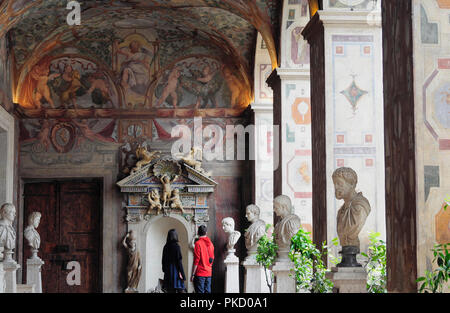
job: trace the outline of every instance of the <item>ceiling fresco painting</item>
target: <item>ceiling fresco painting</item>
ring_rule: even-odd
[[[0,37],[8,31],[14,60],[12,67],[13,75],[14,102],[20,105],[19,112],[23,117],[38,118],[42,116],[91,118],[100,117],[113,118],[121,114],[131,118],[134,111],[145,112],[148,116],[180,118],[196,116],[214,117],[221,116],[237,116],[248,106],[253,96],[253,74],[254,54],[257,32],[261,33],[271,56],[273,68],[277,66],[274,24],[278,22],[279,2],[274,0],[219,0],[85,1],[81,2],[81,26],[70,26],[65,22],[68,12],[65,2],[57,0],[33,1],[5,1],[0,3]],[[78,64],[76,70],[62,64]]]

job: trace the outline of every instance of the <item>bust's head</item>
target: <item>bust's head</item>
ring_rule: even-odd
[[[235,223],[232,217],[227,217],[222,220],[222,223],[223,229],[226,233],[230,233],[234,231]]]
[[[1,219],[5,220],[11,223],[14,221],[16,214],[16,210],[14,205],[10,203],[4,203],[0,209],[0,215]]]
[[[37,228],[39,225],[41,217],[41,213],[39,212],[33,212],[29,215],[28,220],[28,225],[30,226],[34,226],[32,227]]]
[[[285,195],[278,195],[274,200],[274,211],[276,215],[282,218],[283,218],[292,213],[293,210],[291,201],[289,197]]]
[[[335,195],[337,199],[345,199],[349,197],[355,190],[357,182],[357,176],[356,172],[352,169],[348,167],[342,167],[335,170],[332,176],[333,181],[335,189]]]
[[[259,219],[260,214],[260,210],[258,206],[254,204],[251,204],[246,207],[246,217],[249,222],[253,222]]]

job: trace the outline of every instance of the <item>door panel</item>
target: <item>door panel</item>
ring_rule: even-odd
[[[41,223],[38,230],[41,235],[41,242],[40,255],[45,263],[42,268],[43,292],[60,293],[100,292],[100,232],[101,184],[97,182],[51,182],[49,183],[31,183],[25,184],[24,201],[25,218],[33,211],[38,211],[42,213]],[[66,270],[67,262],[76,261],[80,263],[81,277],[80,285],[68,285],[66,279],[71,270]],[[25,248],[24,265],[30,254],[29,248]]]

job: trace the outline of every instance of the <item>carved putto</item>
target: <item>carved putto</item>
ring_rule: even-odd
[[[162,207],[160,200],[160,196],[158,191],[155,187],[149,194],[148,192],[147,198],[149,202],[149,207],[147,211],[147,214],[150,214],[150,212],[152,209],[156,209],[157,210],[157,214],[160,214]]]
[[[190,151],[187,155],[179,157],[186,164],[190,166],[196,170],[197,171],[209,177],[213,174],[210,172],[206,172],[202,167],[202,162],[200,161],[202,158],[202,152],[201,150],[194,147],[192,147]],[[200,157],[196,158],[196,154],[200,154]]]
[[[155,151],[149,152],[145,146],[139,145],[137,149],[136,150],[136,156],[139,160],[136,164],[136,165],[131,171],[132,174],[139,170],[144,166],[151,163],[154,160],[160,157],[160,155],[161,151]]]

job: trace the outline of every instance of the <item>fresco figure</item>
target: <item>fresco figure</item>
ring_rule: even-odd
[[[120,83],[126,92],[130,90],[138,94],[143,96],[146,94],[146,90],[148,86],[151,71],[150,66],[149,54],[143,51],[141,43],[136,40],[132,40],[129,44],[128,48],[119,48],[118,40],[114,43],[116,52],[125,56],[126,58],[121,65],[120,76]]]
[[[49,68],[47,64],[43,64],[41,65],[36,65],[30,73],[30,77],[35,81],[36,87],[34,91],[33,90],[32,100],[35,108],[40,109],[42,105],[41,100],[44,99],[49,103],[52,108],[55,108],[55,104],[51,97],[50,88],[49,90],[48,82],[61,75],[58,73],[49,74],[50,72]]]
[[[169,95],[171,96],[172,100],[172,104],[175,109],[177,106],[178,100],[178,96],[176,91],[178,86],[178,78],[180,77],[181,73],[179,68],[175,67],[170,73],[168,77],[167,84],[164,89],[160,98],[157,103],[158,107],[162,105]]]
[[[88,77],[88,81],[90,85],[88,92],[91,96],[92,102],[98,105],[103,105],[109,103],[113,104],[111,97],[109,88],[104,78],[102,73],[97,72],[92,74]]]
[[[182,75],[180,79],[180,84],[184,89],[197,97],[197,100],[193,107],[197,108],[213,107],[217,107],[216,95],[222,86],[222,80],[220,76],[220,71],[211,67],[213,66],[209,64],[205,64],[201,70],[193,69],[189,70],[192,76]]]

